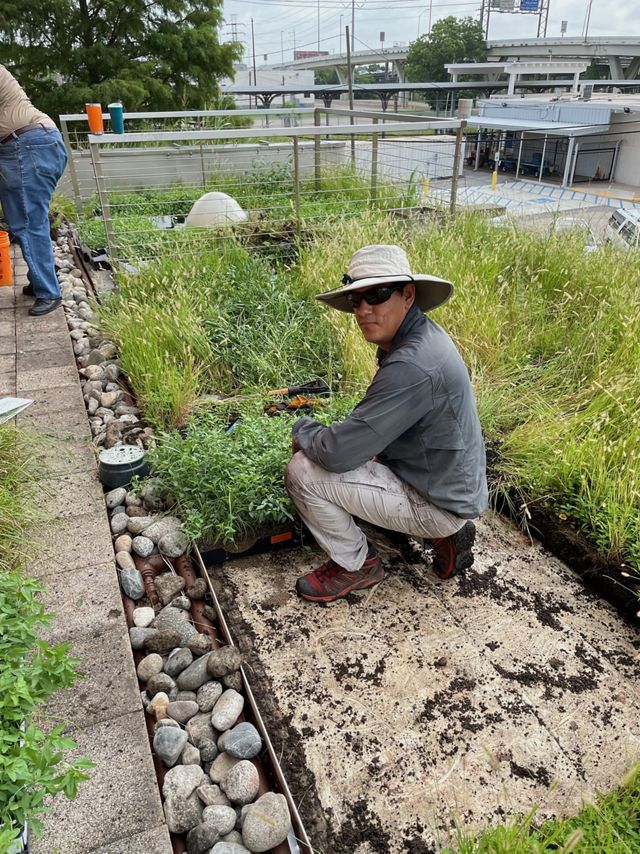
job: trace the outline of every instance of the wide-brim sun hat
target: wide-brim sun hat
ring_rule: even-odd
[[[424,312],[434,309],[447,301],[453,293],[453,285],[450,281],[434,276],[412,272],[406,253],[400,246],[394,245],[374,244],[362,248],[354,253],[349,264],[348,271],[343,278],[343,286],[316,296],[316,299],[326,302],[338,310],[349,312],[353,310],[347,300],[347,294],[356,290],[400,283],[414,283],[416,287],[415,303]]]

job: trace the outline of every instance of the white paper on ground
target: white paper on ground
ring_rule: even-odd
[[[23,411],[34,402],[32,399],[27,399],[12,397],[7,397],[3,398],[0,398],[0,424],[4,423],[15,417]]]

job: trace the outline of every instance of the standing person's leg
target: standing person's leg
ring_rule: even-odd
[[[60,300],[60,287],[56,276],[49,221],[49,205],[57,183],[66,165],[67,155],[59,131],[41,128],[29,131],[0,146],[0,199],[9,228],[19,242],[29,270],[29,278],[36,300],[55,301]]]
[[[385,528],[424,537],[435,542],[446,542],[466,528],[465,520],[432,504],[382,464],[369,462],[352,471],[338,474],[327,471],[307,458],[302,452],[297,452],[290,462],[285,475],[286,487],[301,517],[322,549],[327,552],[332,563],[346,571],[345,585],[352,581],[351,589],[368,585],[363,575],[363,584],[359,584],[358,573],[372,565],[373,557],[365,536],[353,520],[354,516]],[[329,601],[337,596],[306,596],[300,585],[297,591],[306,597],[321,601]],[[376,577],[370,584],[382,579]],[[442,577],[453,574],[451,570]]]

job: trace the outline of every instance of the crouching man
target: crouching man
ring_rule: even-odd
[[[342,287],[317,296],[335,309],[353,313],[365,340],[377,345],[378,369],[362,401],[344,421],[326,427],[305,416],[293,424],[293,456],[286,470],[285,485],[301,517],[329,560],[296,581],[297,594],[312,602],[329,602],[380,582],[386,575],[376,551],[356,524],[352,516],[388,529],[426,538],[434,551],[433,570],[443,580],[472,565],[475,527],[472,521],[487,507],[487,491],[484,445],[468,371],[448,334],[424,313],[444,303],[452,294],[453,284],[437,277],[412,273],[404,249],[393,245],[371,245],[354,253]]]

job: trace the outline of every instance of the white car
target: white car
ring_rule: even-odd
[[[637,249],[640,245],[640,210],[619,208],[613,211],[606,227],[606,237],[607,241],[627,251],[633,248]]]

